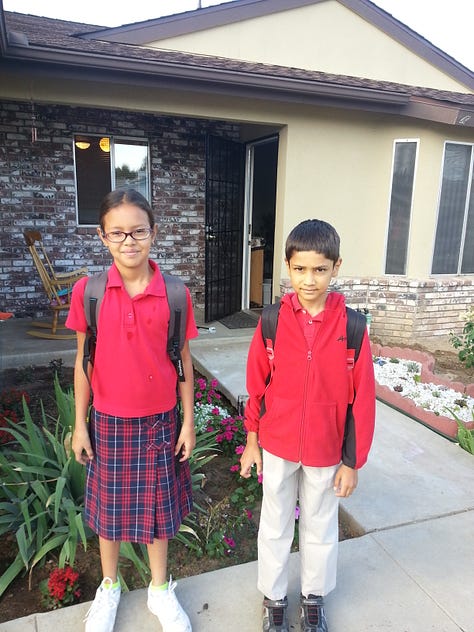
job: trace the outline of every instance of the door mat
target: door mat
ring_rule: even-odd
[[[253,328],[257,325],[259,316],[256,314],[240,311],[220,319],[220,323],[230,329]]]

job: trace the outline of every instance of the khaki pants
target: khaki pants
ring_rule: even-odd
[[[306,466],[279,458],[263,450],[263,497],[258,539],[258,589],[271,600],[281,599],[287,595],[288,585],[288,564],[294,533],[296,503],[299,499],[300,512],[299,517],[299,541],[301,584],[301,593],[306,596],[310,594],[324,596],[334,589],[336,582],[338,539],[338,500],[333,489],[334,478],[339,465],[319,468]]]

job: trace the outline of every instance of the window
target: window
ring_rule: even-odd
[[[474,274],[474,193],[473,170],[473,145],[448,142],[445,147],[441,188],[432,269],[432,274]]]
[[[395,141],[394,150],[388,231],[387,240],[385,274],[406,274],[407,253],[414,183],[414,179],[417,150],[417,141],[407,140]]]
[[[131,187],[139,191],[150,202],[149,153],[147,142],[115,138],[106,136],[76,135],[74,139],[74,147],[76,178],[78,225],[97,225],[100,205],[103,197],[113,189],[121,187]]]

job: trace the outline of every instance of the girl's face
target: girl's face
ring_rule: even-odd
[[[311,315],[314,315],[324,308],[326,293],[332,278],[336,277],[341,263],[341,258],[335,263],[331,260],[326,258],[323,254],[312,251],[297,251],[292,255],[291,259],[286,261],[291,284],[298,297],[300,303],[302,307],[308,310]]]
[[[109,210],[103,219],[103,233],[100,228],[96,229],[103,243],[109,250],[119,270],[132,269],[145,269],[148,265],[148,260],[151,246],[155,239],[157,230],[156,223],[151,230],[147,213],[136,205],[125,202]],[[118,232],[130,233],[138,229],[150,230],[150,234],[144,239],[135,239],[129,234],[122,242],[116,243],[106,237],[108,233]]]

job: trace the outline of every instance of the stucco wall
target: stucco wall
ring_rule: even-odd
[[[408,84],[462,92],[469,92],[467,88],[419,56],[372,24],[338,2],[332,0],[233,23],[187,34],[163,39],[150,43],[154,47],[278,65]]]

